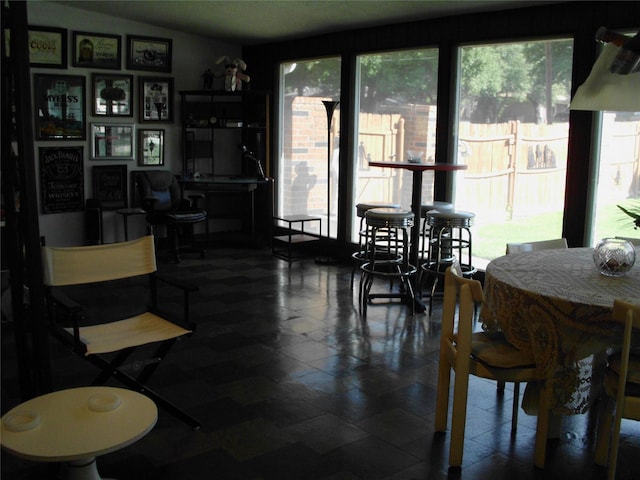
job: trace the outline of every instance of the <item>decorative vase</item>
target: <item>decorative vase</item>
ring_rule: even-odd
[[[606,276],[615,277],[621,276],[630,271],[634,264],[636,256],[634,247],[631,242],[623,239],[613,238],[604,238],[594,247],[593,258],[594,262],[600,273]]]

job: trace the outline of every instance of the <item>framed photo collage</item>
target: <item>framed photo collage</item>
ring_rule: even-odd
[[[126,208],[126,180],[127,164],[117,164],[122,161],[136,161],[139,167],[156,167],[164,165],[165,131],[161,124],[174,122],[174,97],[172,71],[172,39],[133,35],[126,35],[123,49],[123,37],[119,35],[81,31],[72,31],[70,36],[65,28],[29,25],[28,32],[30,66],[37,69],[55,69],[63,72],[49,72],[38,70],[33,74],[34,96],[35,140],[42,142],[66,142],[61,146],[47,145],[39,148],[40,173],[42,182],[43,213],[56,213],[82,210],[84,202],[84,156],[86,144],[70,146],[70,142],[88,142],[89,160],[108,162],[92,167],[92,183],[94,194],[106,201],[102,203],[105,209]],[[63,186],[67,192],[74,191],[73,201],[54,203],[53,199],[61,198],[46,185]],[[73,177],[64,179],[71,156]],[[123,51],[126,71],[122,71]],[[141,75],[135,76],[129,71],[140,71]],[[137,106],[137,123],[133,118]],[[80,69],[88,69],[84,75]]]

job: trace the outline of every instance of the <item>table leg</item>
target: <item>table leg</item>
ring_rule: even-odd
[[[411,230],[411,238],[410,263],[418,269],[411,279],[412,284],[414,288],[414,292],[420,292],[418,283],[419,279],[420,265],[418,264],[419,260],[420,221],[421,219],[421,199],[423,175],[422,170],[414,170],[412,182],[412,204],[411,208],[414,215],[414,224]],[[423,312],[427,309],[421,298],[415,296],[415,311],[419,312]]]
[[[64,478],[66,480],[102,480],[97,469],[96,458],[94,457],[79,460],[66,463],[65,467]]]
[[[123,215],[124,227],[124,231],[125,241],[128,241],[128,215]]]

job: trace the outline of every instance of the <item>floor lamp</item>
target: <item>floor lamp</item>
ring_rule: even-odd
[[[325,106],[327,117],[327,175],[327,238],[330,239],[330,222],[331,200],[331,158],[332,154],[331,143],[331,132],[332,120],[334,112],[340,101],[333,101],[323,100],[322,102]],[[316,257],[316,263],[329,264],[336,263],[336,259],[329,257]]]

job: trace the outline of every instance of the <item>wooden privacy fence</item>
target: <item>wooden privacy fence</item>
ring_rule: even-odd
[[[458,208],[482,212],[486,221],[491,217],[500,220],[562,210],[564,202],[568,140],[568,124],[527,124],[515,121],[498,124],[473,124],[465,121],[459,124],[458,162],[467,164],[469,168],[456,177],[456,203]],[[400,201],[406,206],[410,205],[410,173],[400,170],[368,169],[366,159],[370,154],[373,159],[403,159],[410,146],[421,146],[429,158],[429,139],[433,138],[435,132],[407,128],[409,122],[394,115],[367,114],[361,116],[357,201],[375,199],[387,201]],[[606,201],[614,190],[619,192],[614,201],[629,197],[640,198],[640,122],[616,122],[610,143],[601,160],[599,201]],[[432,177],[424,176],[423,199],[432,199]],[[435,129],[435,121],[424,125]],[[586,158],[583,168],[590,168]],[[372,125],[380,126],[377,131]]]

